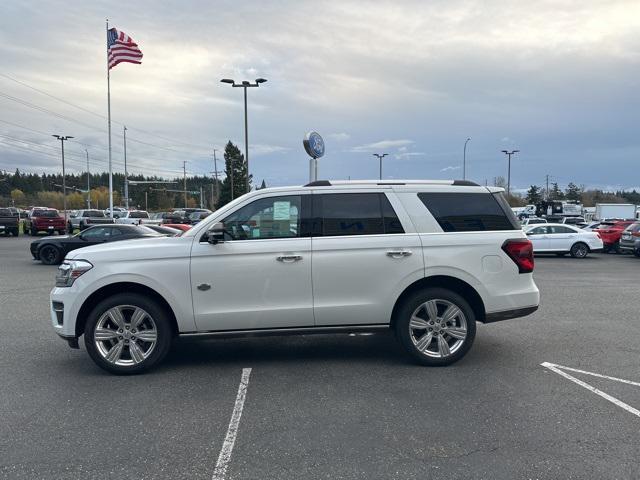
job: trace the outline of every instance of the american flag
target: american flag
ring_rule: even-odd
[[[122,62],[126,62],[140,64],[143,56],[142,53],[133,39],[123,32],[119,31],[114,28],[108,29],[108,69],[110,69]]]

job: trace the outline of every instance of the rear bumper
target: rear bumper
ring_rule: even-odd
[[[505,320],[522,317],[529,315],[533,313],[539,308],[538,305],[533,306],[521,308],[489,313],[485,314],[485,319],[483,323],[492,323]]]

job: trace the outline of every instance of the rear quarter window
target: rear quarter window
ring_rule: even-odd
[[[516,230],[520,229],[518,222],[501,193],[492,194],[488,192],[484,193],[450,192],[443,193],[429,192],[418,193],[419,198],[434,217],[444,232],[494,231],[505,230]]]

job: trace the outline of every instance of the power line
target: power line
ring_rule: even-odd
[[[25,82],[3,73],[0,73],[1,76],[25,87],[65,104],[102,119],[107,120],[107,117],[101,114],[73,103],[44,91]],[[133,127],[129,126],[128,128],[166,141],[178,143],[184,145],[206,150],[208,147],[191,143],[185,142],[175,139],[171,139],[137,127]],[[112,122],[124,126],[124,124],[112,119]]]

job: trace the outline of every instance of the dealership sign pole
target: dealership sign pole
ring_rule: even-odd
[[[311,157],[309,163],[309,182],[313,182],[317,180],[317,175],[318,171],[317,166],[317,159],[323,156],[325,152],[325,144],[321,136],[316,132],[313,131],[306,134],[303,140],[303,145],[307,154]]]

